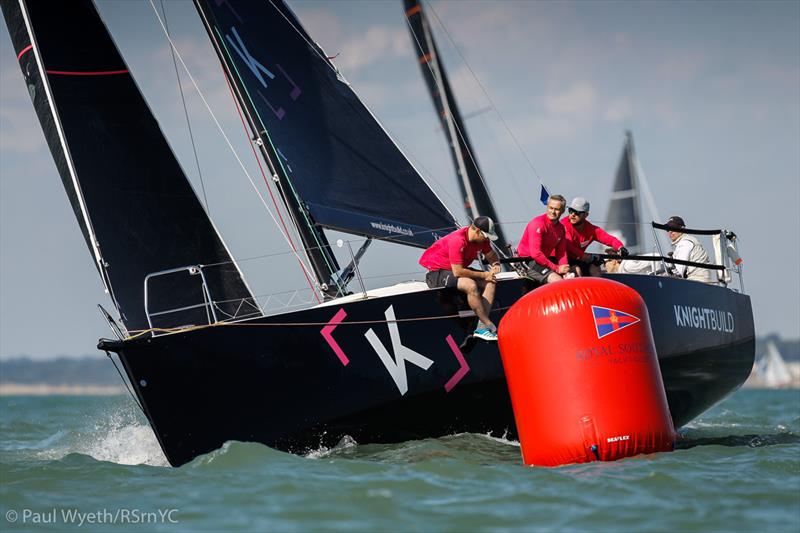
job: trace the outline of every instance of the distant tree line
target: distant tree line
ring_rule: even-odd
[[[46,360],[34,360],[25,357],[6,360],[0,359],[0,383],[37,384],[59,385],[63,384],[86,385],[122,385],[121,380],[111,361],[107,358],[87,357],[78,358],[62,357]],[[120,365],[120,370],[124,372]]]

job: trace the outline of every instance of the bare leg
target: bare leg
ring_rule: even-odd
[[[480,321],[485,325],[491,329],[494,325],[489,318],[483,305],[484,301],[479,291],[478,285],[474,279],[462,277],[458,279],[457,288],[466,294],[469,306],[473,310]]]
[[[555,272],[551,272],[548,276],[547,281],[547,283],[552,283],[564,280],[562,276]]]
[[[482,301],[487,319],[490,315],[496,289],[496,283],[486,282],[485,281],[482,296]],[[490,321],[488,322],[484,321],[484,324],[491,330],[495,330],[495,325]]]

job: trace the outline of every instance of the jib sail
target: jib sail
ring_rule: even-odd
[[[244,107],[253,114],[259,142],[270,143],[279,160],[272,163],[281,168],[279,179],[288,181],[288,189],[308,212],[311,224],[355,234],[380,238],[414,246],[425,247],[454,228],[454,218],[412,166],[329,60],[304,29],[295,15],[281,0],[254,1],[245,0],[208,1],[195,0],[195,4],[237,87],[241,88]]]

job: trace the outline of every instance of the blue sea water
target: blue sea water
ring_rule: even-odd
[[[0,531],[76,530],[129,531],[241,530],[246,531],[538,531],[561,530],[634,531],[800,531],[800,391],[767,391],[741,390],[682,430],[678,451],[603,463],[546,468],[522,467],[518,443],[477,434],[463,434],[391,445],[361,445],[347,438],[333,449],[321,448],[304,457],[278,452],[258,444],[233,442],[180,468],[168,467],[151,430],[128,397],[0,397]]]

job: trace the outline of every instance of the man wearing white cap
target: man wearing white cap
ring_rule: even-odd
[[[426,282],[430,288],[442,287],[455,288],[466,294],[468,303],[480,321],[473,335],[486,341],[497,341],[496,327],[489,317],[495,292],[496,282],[495,275],[500,272],[500,264],[496,254],[491,248],[490,242],[498,238],[494,230],[494,222],[490,217],[478,216],[470,226],[461,228],[438,240],[424,252],[418,263],[427,269]],[[487,271],[476,270],[468,267],[477,257],[479,252],[483,252],[485,258],[491,265],[491,270]]]
[[[587,220],[591,204],[584,197],[575,197],[568,208],[568,216],[560,221],[565,230],[567,255],[570,265],[578,266],[581,270],[581,274],[595,276],[600,275],[599,261],[594,261],[594,255],[586,252],[587,247],[595,240],[607,246],[611,247],[624,257],[630,254],[621,241],[601,228],[594,225]]]

